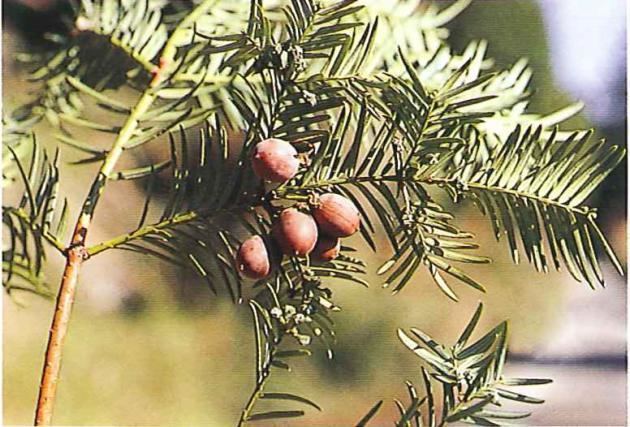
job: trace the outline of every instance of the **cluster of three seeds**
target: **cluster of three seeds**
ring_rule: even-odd
[[[242,275],[255,279],[262,279],[269,275],[274,264],[279,262],[281,258],[278,254],[303,257],[309,255],[316,261],[331,261],[338,256],[340,249],[340,238],[347,237],[355,233],[360,228],[360,217],[357,208],[349,199],[334,193],[328,193],[317,196],[311,206],[310,214],[302,212],[293,207],[284,209],[274,223],[272,229],[272,238],[267,242],[259,235],[253,236],[244,241],[238,251],[236,259],[237,268]],[[251,159],[254,172],[261,179],[277,183],[286,182],[297,173],[299,166],[298,153],[289,142],[273,138],[262,141],[256,145]]]

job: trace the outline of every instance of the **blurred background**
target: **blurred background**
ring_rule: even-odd
[[[307,412],[307,417],[279,425],[332,426],[354,425],[378,399],[390,399],[375,425],[391,425],[395,408],[390,398],[405,396],[404,380],[421,383],[418,359],[400,344],[394,330],[416,326],[446,344],[456,339],[481,298],[486,307],[479,331],[508,318],[512,323],[508,375],[553,378],[555,383],[530,389],[531,394],[546,399],[544,406],[523,408],[534,412],[527,425],[626,425],[626,282],[603,260],[608,289],[593,291],[562,273],[538,274],[528,265],[513,266],[503,244],[495,243],[488,223],[465,204],[457,212],[462,228],[475,232],[482,247],[496,262],[472,271],[488,289],[486,296],[461,288],[459,304],[446,299],[428,277],[420,276],[397,297],[377,286],[369,288],[335,286],[336,301],[344,310],[336,315],[338,340],[333,361],[327,360],[321,349],[310,360],[295,365],[293,374],[277,373],[268,388],[305,395],[321,405],[324,412]],[[253,384],[253,339],[249,310],[213,296],[199,280],[154,260],[127,253],[109,252],[84,266],[63,364],[55,421],[64,425],[136,425],[233,426]],[[460,52],[472,38],[489,40],[489,56],[495,58],[498,66],[507,66],[525,55],[534,71],[531,111],[547,113],[581,98],[587,107],[564,128],[596,128],[597,136],[624,146],[626,139],[626,6],[624,0],[486,0],[475,2],[449,25],[451,46]],[[23,295],[17,303],[3,296],[3,420],[5,425],[26,425],[31,423],[53,303]],[[34,86],[25,81],[25,72],[14,60],[15,53],[30,49],[40,33],[56,29],[56,1],[3,1],[3,102],[5,114],[30,99]],[[626,258],[626,165],[622,166],[607,181],[590,203],[599,208],[599,223],[625,266]],[[142,187],[127,182],[114,184],[126,188],[106,193],[89,240],[95,242],[135,226],[138,217],[126,209],[142,200]],[[94,173],[91,167],[74,167],[62,183],[62,189],[75,206],[81,200]],[[63,266],[53,255],[47,275],[55,284]],[[384,260],[375,255],[367,265],[376,265]],[[38,132],[45,141],[46,126]]]

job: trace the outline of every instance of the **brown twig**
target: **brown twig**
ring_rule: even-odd
[[[55,312],[50,330],[39,394],[35,420],[35,425],[51,425],[54,402],[61,364],[61,352],[67,332],[81,265],[86,258],[85,247],[83,243],[70,248],[67,252],[67,260],[57,299]]]

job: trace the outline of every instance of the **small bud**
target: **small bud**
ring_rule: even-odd
[[[306,335],[298,334],[296,337],[301,345],[303,346],[307,346],[311,343],[312,339],[310,336]]]
[[[292,317],[297,311],[295,307],[291,305],[285,305],[284,308],[284,314],[288,317]]]
[[[312,92],[303,89],[302,94],[303,98],[313,107],[317,105],[317,96]]]

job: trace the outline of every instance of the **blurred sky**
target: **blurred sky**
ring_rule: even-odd
[[[571,99],[580,100],[585,104],[584,113],[596,128],[604,131],[604,136],[618,144],[625,144],[626,98],[626,43],[626,0],[537,0],[543,17],[553,77],[557,85],[568,93]],[[611,283],[606,292],[588,295],[575,291],[569,292],[564,299],[565,309],[564,322],[550,334],[547,341],[539,346],[539,356],[577,358],[598,353],[599,357],[603,355],[622,354],[627,350],[627,284],[625,278],[613,274]],[[623,199],[624,183],[620,182],[622,174],[618,171],[610,177],[601,192],[606,196],[599,202],[600,210],[615,206],[616,198]],[[606,188],[617,190],[607,194]],[[605,127],[614,133],[606,134]]]
[[[625,121],[625,113],[626,41],[626,0],[538,0],[543,16],[549,43],[550,54],[554,77],[559,85],[574,97],[582,100],[586,103],[585,112],[592,121],[599,125],[611,125]]]

